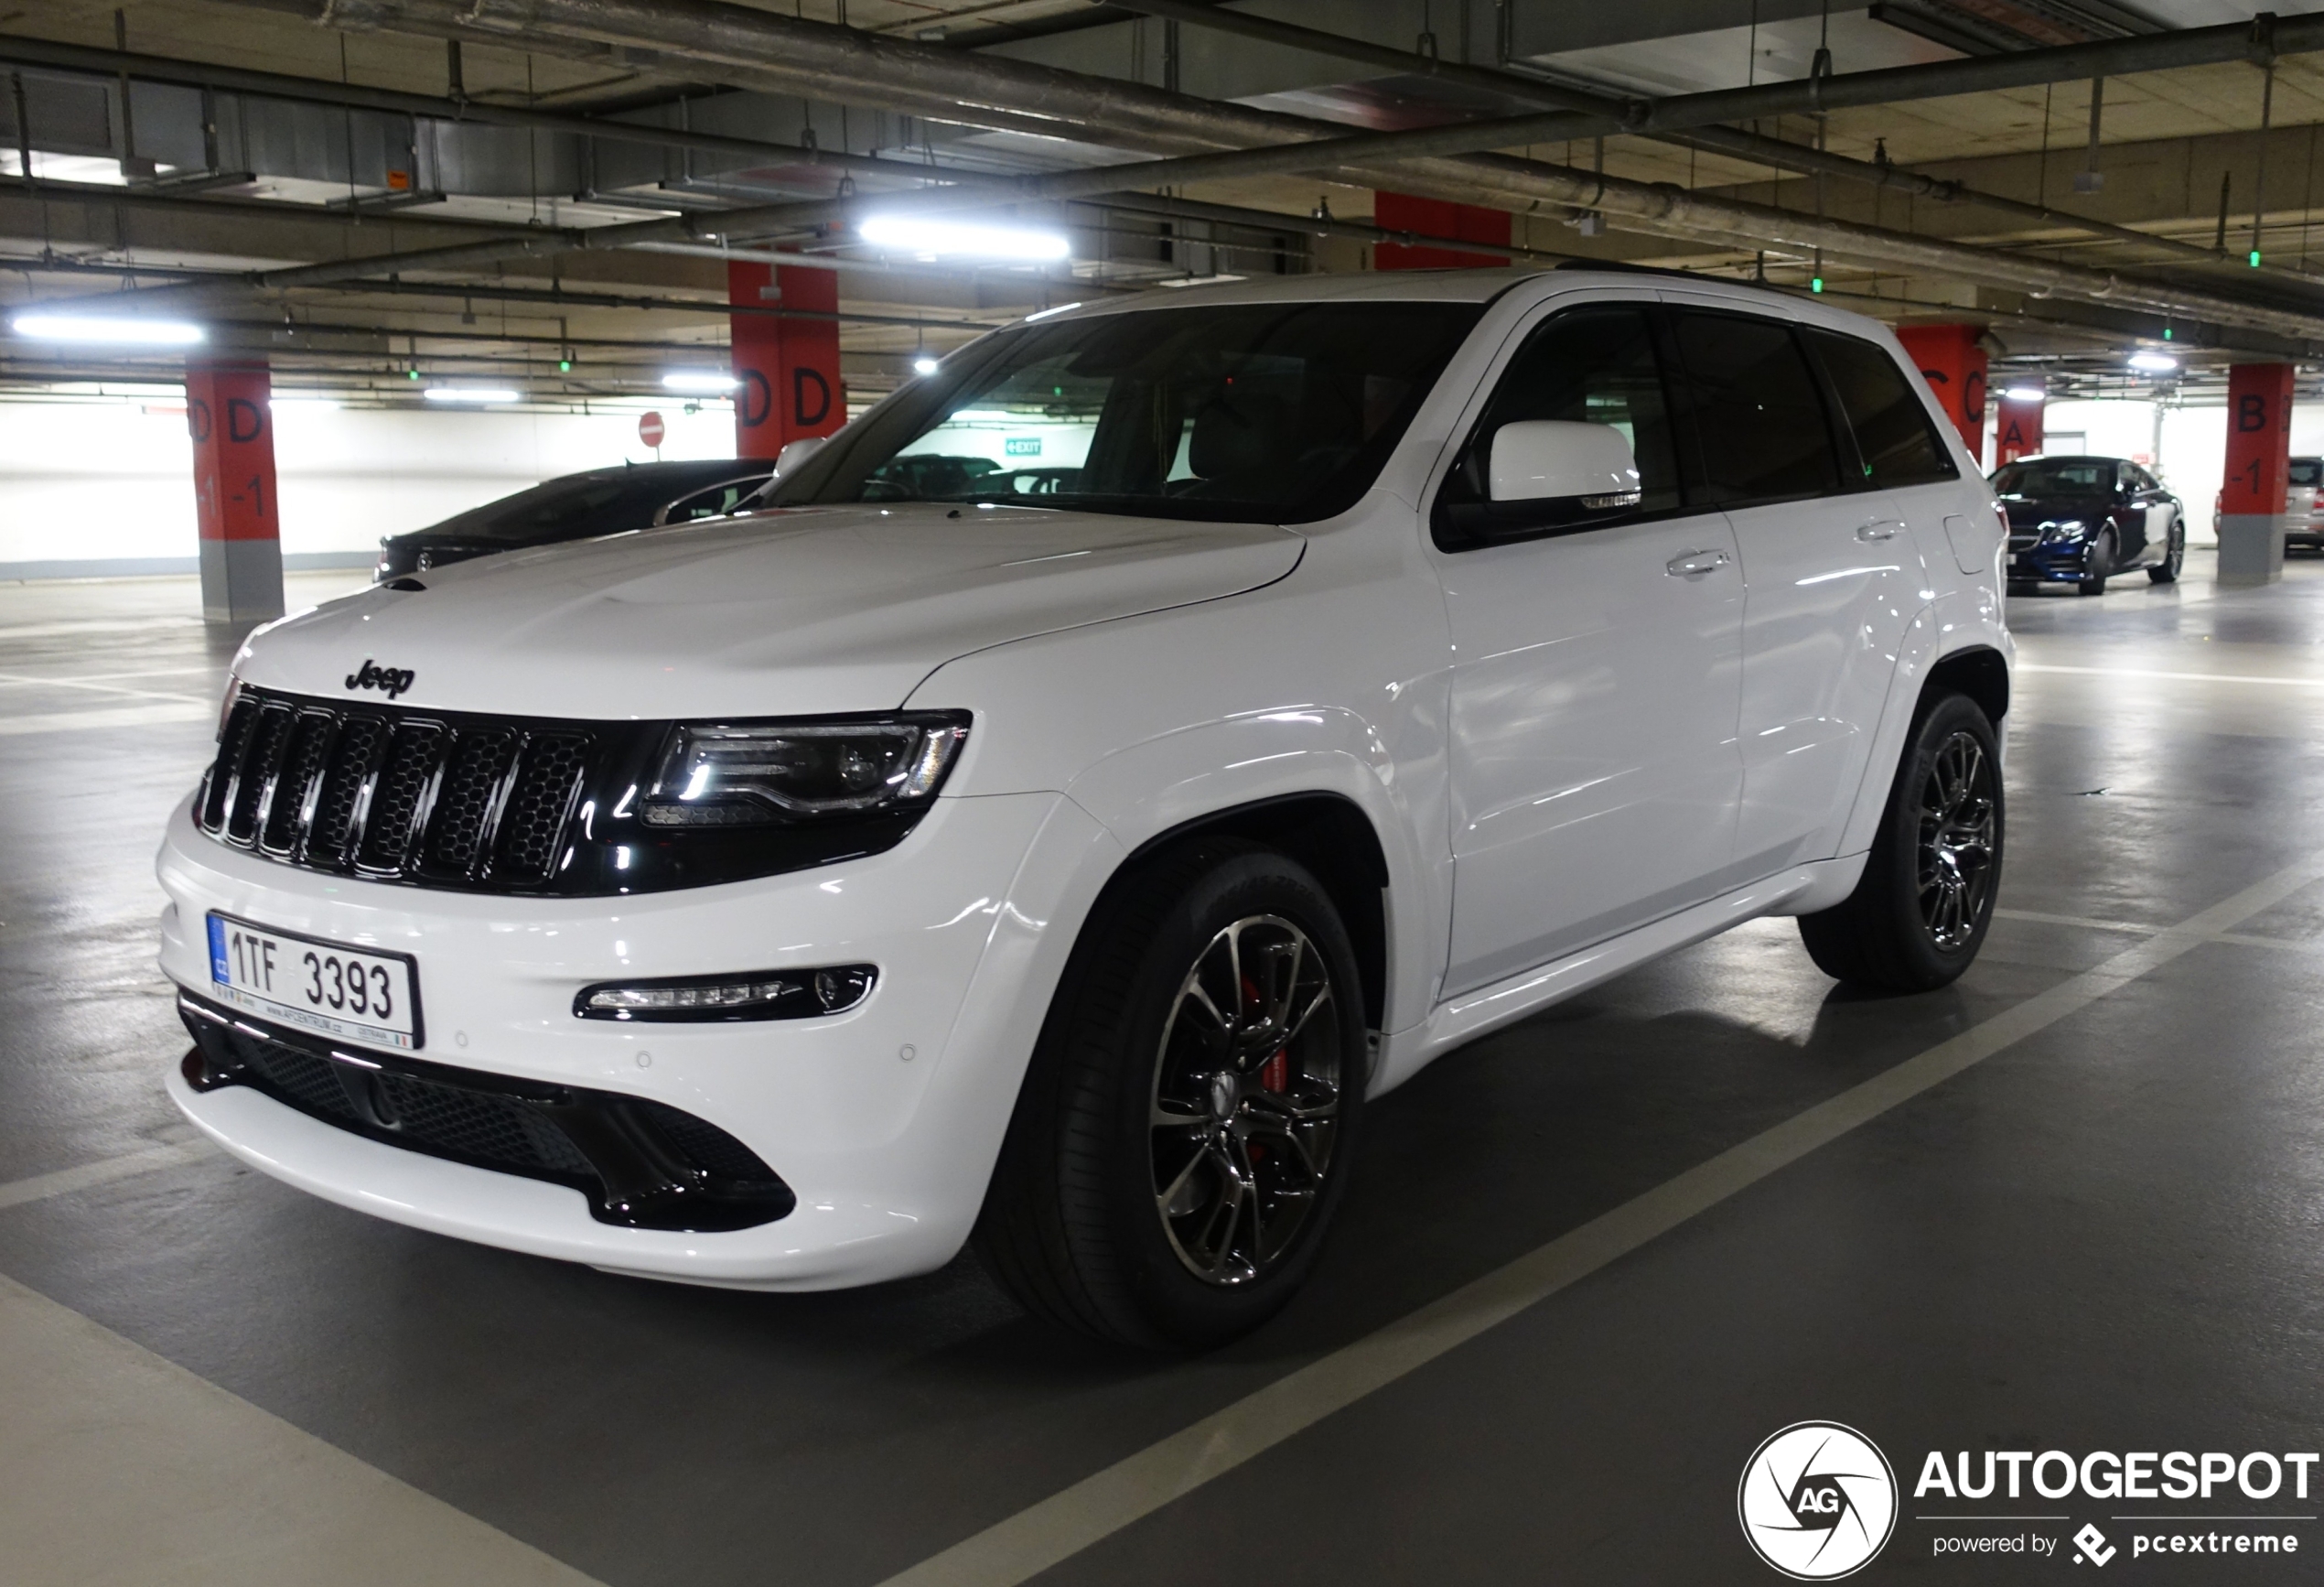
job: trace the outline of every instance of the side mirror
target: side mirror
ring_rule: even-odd
[[[1596,423],[1544,420],[1512,422],[1500,427],[1491,440],[1489,462],[1489,498],[1495,502],[1566,500],[1590,510],[1628,509],[1640,505],[1641,483],[1630,441],[1615,427]]]
[[[825,444],[826,437],[808,437],[787,443],[779,452],[775,465],[775,476],[780,479],[802,464]]]

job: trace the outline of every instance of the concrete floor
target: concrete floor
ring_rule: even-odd
[[[2001,1507],[2053,1518],[1996,1525],[1917,1517],[1994,1508],[1910,1497],[1925,1451],[2313,1451],[2324,1409],[2324,1067],[2317,1061],[2324,894],[2324,564],[2295,563],[2281,587],[2222,592],[2200,556],[2180,586],[2013,601],[2025,664],[2011,720],[2011,848],[1999,919],[1977,966],[1954,988],[1898,1001],[1851,999],[1813,971],[1788,922],[1765,922],[1686,952],[1447,1058],[1376,1109],[1355,1190],[1312,1290],[1257,1338],[1186,1364],[1121,1357],[1028,1322],[973,1262],[883,1290],[761,1298],[630,1281],[417,1234],[307,1198],[188,1140],[157,1079],[185,1043],[152,962],[156,834],[206,759],[224,650],[204,633],[185,581],[0,588],[0,1582],[799,1584],[1073,1582],[1765,1582],[1736,1524],[1736,1481],[1762,1438],[1805,1418],[1845,1421],[1881,1445],[1907,1487],[1894,1539],[1865,1579],[1988,1581],[2071,1559],[1935,1557],[1937,1537],[1990,1532],[2058,1539],[2140,1506],[2080,1498]],[[2139,1560],[2157,1580],[2316,1580],[2308,1560]],[[2229,1492],[2180,1512],[2310,1517],[2324,1506]],[[2313,1520],[2269,1523],[2324,1551]],[[345,580],[297,579],[307,600]]]

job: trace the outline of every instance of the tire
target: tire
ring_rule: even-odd
[[[2103,596],[2114,566],[2114,549],[2111,534],[2102,534],[2092,545],[2086,556],[2084,579],[2077,587],[2077,594],[2087,597]]]
[[[2146,570],[2150,580],[2155,585],[2173,584],[2178,581],[2184,563],[2185,537],[2183,524],[2174,522],[2168,543],[2166,556],[2161,563]]]
[[[1889,993],[1924,992],[1951,983],[1973,963],[1989,925],[2004,854],[2005,808],[1994,729],[1978,706],[1961,695],[1942,695],[1929,704],[1910,739],[1860,881],[1849,898],[1836,907],[1800,918],[1801,935],[1813,962],[1826,974],[1859,988]]]
[[[1030,1312],[1100,1339],[1155,1350],[1207,1349],[1251,1331],[1277,1312],[1306,1281],[1345,1188],[1361,1117],[1369,1053],[1358,966],[1349,935],[1320,883],[1285,856],[1239,839],[1196,837],[1142,860],[1110,885],[1079,938],[1038,1042],[974,1238],[984,1259]]]

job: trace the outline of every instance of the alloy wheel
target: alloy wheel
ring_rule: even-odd
[[[1150,1105],[1149,1155],[1156,1209],[1171,1248],[1188,1270],[1214,1286],[1242,1285],[1265,1275],[1293,1248],[1320,1198],[1332,1168],[1342,1100],[1340,1009],[1328,962],[1305,933],[1291,921],[1272,914],[1243,917],[1220,930],[1199,953],[1178,989],[1157,1048]]]
[[[1937,948],[1952,953],[1971,943],[1985,914],[1996,880],[1995,842],[1998,822],[1993,764],[1976,738],[1965,731],[1955,731],[1942,744],[1931,761],[1922,792],[1919,828],[1918,896],[1922,921]]]

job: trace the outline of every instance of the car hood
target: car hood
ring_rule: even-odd
[[[2014,529],[2033,528],[2049,522],[2077,519],[2091,523],[2103,519],[2112,511],[2113,502],[2109,495],[2063,496],[2004,501],[2002,504]]]
[[[944,661],[1015,639],[1236,594],[1282,578],[1298,564],[1305,538],[1285,528],[930,503],[793,509],[485,557],[418,576],[419,591],[382,586],[287,619],[255,634],[236,666],[244,682],[306,695],[380,701],[383,693],[358,692],[364,664],[411,676],[398,705],[552,717],[652,718],[892,709]]]

